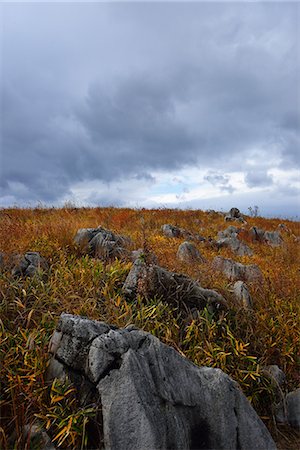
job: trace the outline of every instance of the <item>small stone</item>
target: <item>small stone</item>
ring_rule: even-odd
[[[234,296],[235,298],[242,307],[246,309],[251,309],[253,306],[253,302],[247,286],[243,281],[237,281],[234,285],[233,290]]]
[[[180,245],[177,252],[177,258],[181,261],[183,262],[192,264],[193,263],[205,263],[206,259],[202,256],[200,252],[194,244],[190,242],[186,241],[181,244]]]
[[[287,418],[289,423],[292,427],[297,429],[300,430],[300,388],[297,389],[287,394],[286,399],[287,414]]]

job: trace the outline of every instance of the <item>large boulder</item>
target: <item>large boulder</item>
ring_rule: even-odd
[[[49,268],[47,261],[37,252],[26,252],[24,255],[14,256],[15,264],[12,270],[12,276],[27,276],[31,277],[40,274]]]
[[[114,450],[173,449],[276,450],[275,445],[268,431],[236,383],[218,368],[198,367],[150,334],[132,327],[121,329],[115,329],[103,324],[67,314],[62,314],[56,331],[60,336],[60,340],[55,339],[55,346],[51,346],[52,358],[62,368],[61,373],[73,380],[77,389],[81,404],[92,404],[102,410],[97,419],[100,427],[103,431],[95,447]],[[56,377],[56,372],[52,373],[51,364],[48,373],[48,381]],[[93,437],[88,434],[88,439]]]
[[[121,259],[129,256],[129,253],[126,247],[130,246],[130,239],[126,237],[100,227],[96,228],[89,228],[79,229],[74,239],[75,244],[79,247],[82,252],[87,253],[94,257],[104,261],[117,258]]]
[[[213,269],[222,272],[229,280],[234,281],[240,280],[247,282],[263,282],[263,277],[262,273],[260,269],[256,264],[248,265],[244,265],[240,263],[236,262],[231,259],[218,256],[214,258],[212,265]]]
[[[202,288],[198,282],[184,275],[171,272],[157,265],[147,263],[141,260],[136,260],[131,269],[127,277],[123,286],[123,290],[126,296],[133,298],[137,295],[150,299],[155,297],[159,297],[166,302],[184,308],[193,308],[202,309],[206,307],[213,312],[222,306],[227,307],[227,302],[220,294],[213,290]]]
[[[180,245],[177,252],[177,257],[180,261],[191,264],[196,263],[204,263],[207,261],[206,260],[201,254],[197,247],[192,243],[187,241],[186,241],[181,244]]]

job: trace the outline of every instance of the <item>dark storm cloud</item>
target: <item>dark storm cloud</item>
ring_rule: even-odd
[[[299,68],[297,40],[297,4],[221,4],[217,3],[127,4],[94,4],[4,5],[2,106],[3,116],[2,131],[0,198],[23,202],[40,200],[52,203],[67,195],[74,184],[88,180],[113,181],[128,177],[155,182],[151,171],[175,171],[183,167],[194,166],[220,171],[244,171],[249,186],[264,185],[272,180],[261,172],[247,166],[247,158],[253,150],[267,154],[269,164],[276,155],[282,167],[299,167],[299,92],[297,76]],[[213,183],[218,182],[221,190],[234,191],[225,174],[220,174],[224,179],[206,179]],[[257,158],[257,167],[266,163]]]

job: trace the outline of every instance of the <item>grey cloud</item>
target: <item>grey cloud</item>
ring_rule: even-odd
[[[270,163],[275,159],[273,152],[274,142],[280,155],[282,168],[299,166],[299,102],[297,98],[299,65],[297,61],[297,4],[211,4],[200,3],[144,4],[44,4],[4,5],[3,57],[4,67],[2,75],[1,94],[4,119],[1,125],[1,159],[0,198],[13,198],[21,202],[42,200],[53,203],[68,195],[75,184],[87,180],[115,181],[126,179],[154,182],[152,171],[176,171],[189,166],[211,169],[206,181],[219,184],[220,189],[233,193],[233,186],[222,172],[245,169],[245,160],[253,149],[267,149]],[[264,185],[272,180],[261,172],[254,174],[249,171],[246,178],[249,185]],[[115,193],[111,193],[110,201],[116,201]]]
[[[230,178],[228,175],[210,171],[208,175],[204,177],[204,180],[208,181],[210,183],[214,186],[218,187],[222,191],[230,193],[232,193],[236,190],[234,188],[230,183]]]
[[[247,185],[251,188],[256,187],[262,187],[269,186],[273,184],[273,178],[270,174],[269,176],[266,171],[257,169],[258,170],[253,170],[248,172],[245,176],[245,181]]]

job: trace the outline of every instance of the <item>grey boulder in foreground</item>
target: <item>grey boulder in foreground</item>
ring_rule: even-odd
[[[103,435],[99,440],[98,448],[118,450],[197,449],[222,449],[259,450],[277,449],[268,431],[241,391],[237,383],[220,370],[206,367],[198,367],[150,334],[131,326],[124,329],[117,329],[106,324],[63,313],[50,344],[50,351],[53,355],[48,372],[48,379],[68,376],[77,384],[78,392],[82,404],[95,404],[101,406],[102,411],[101,426]]]

